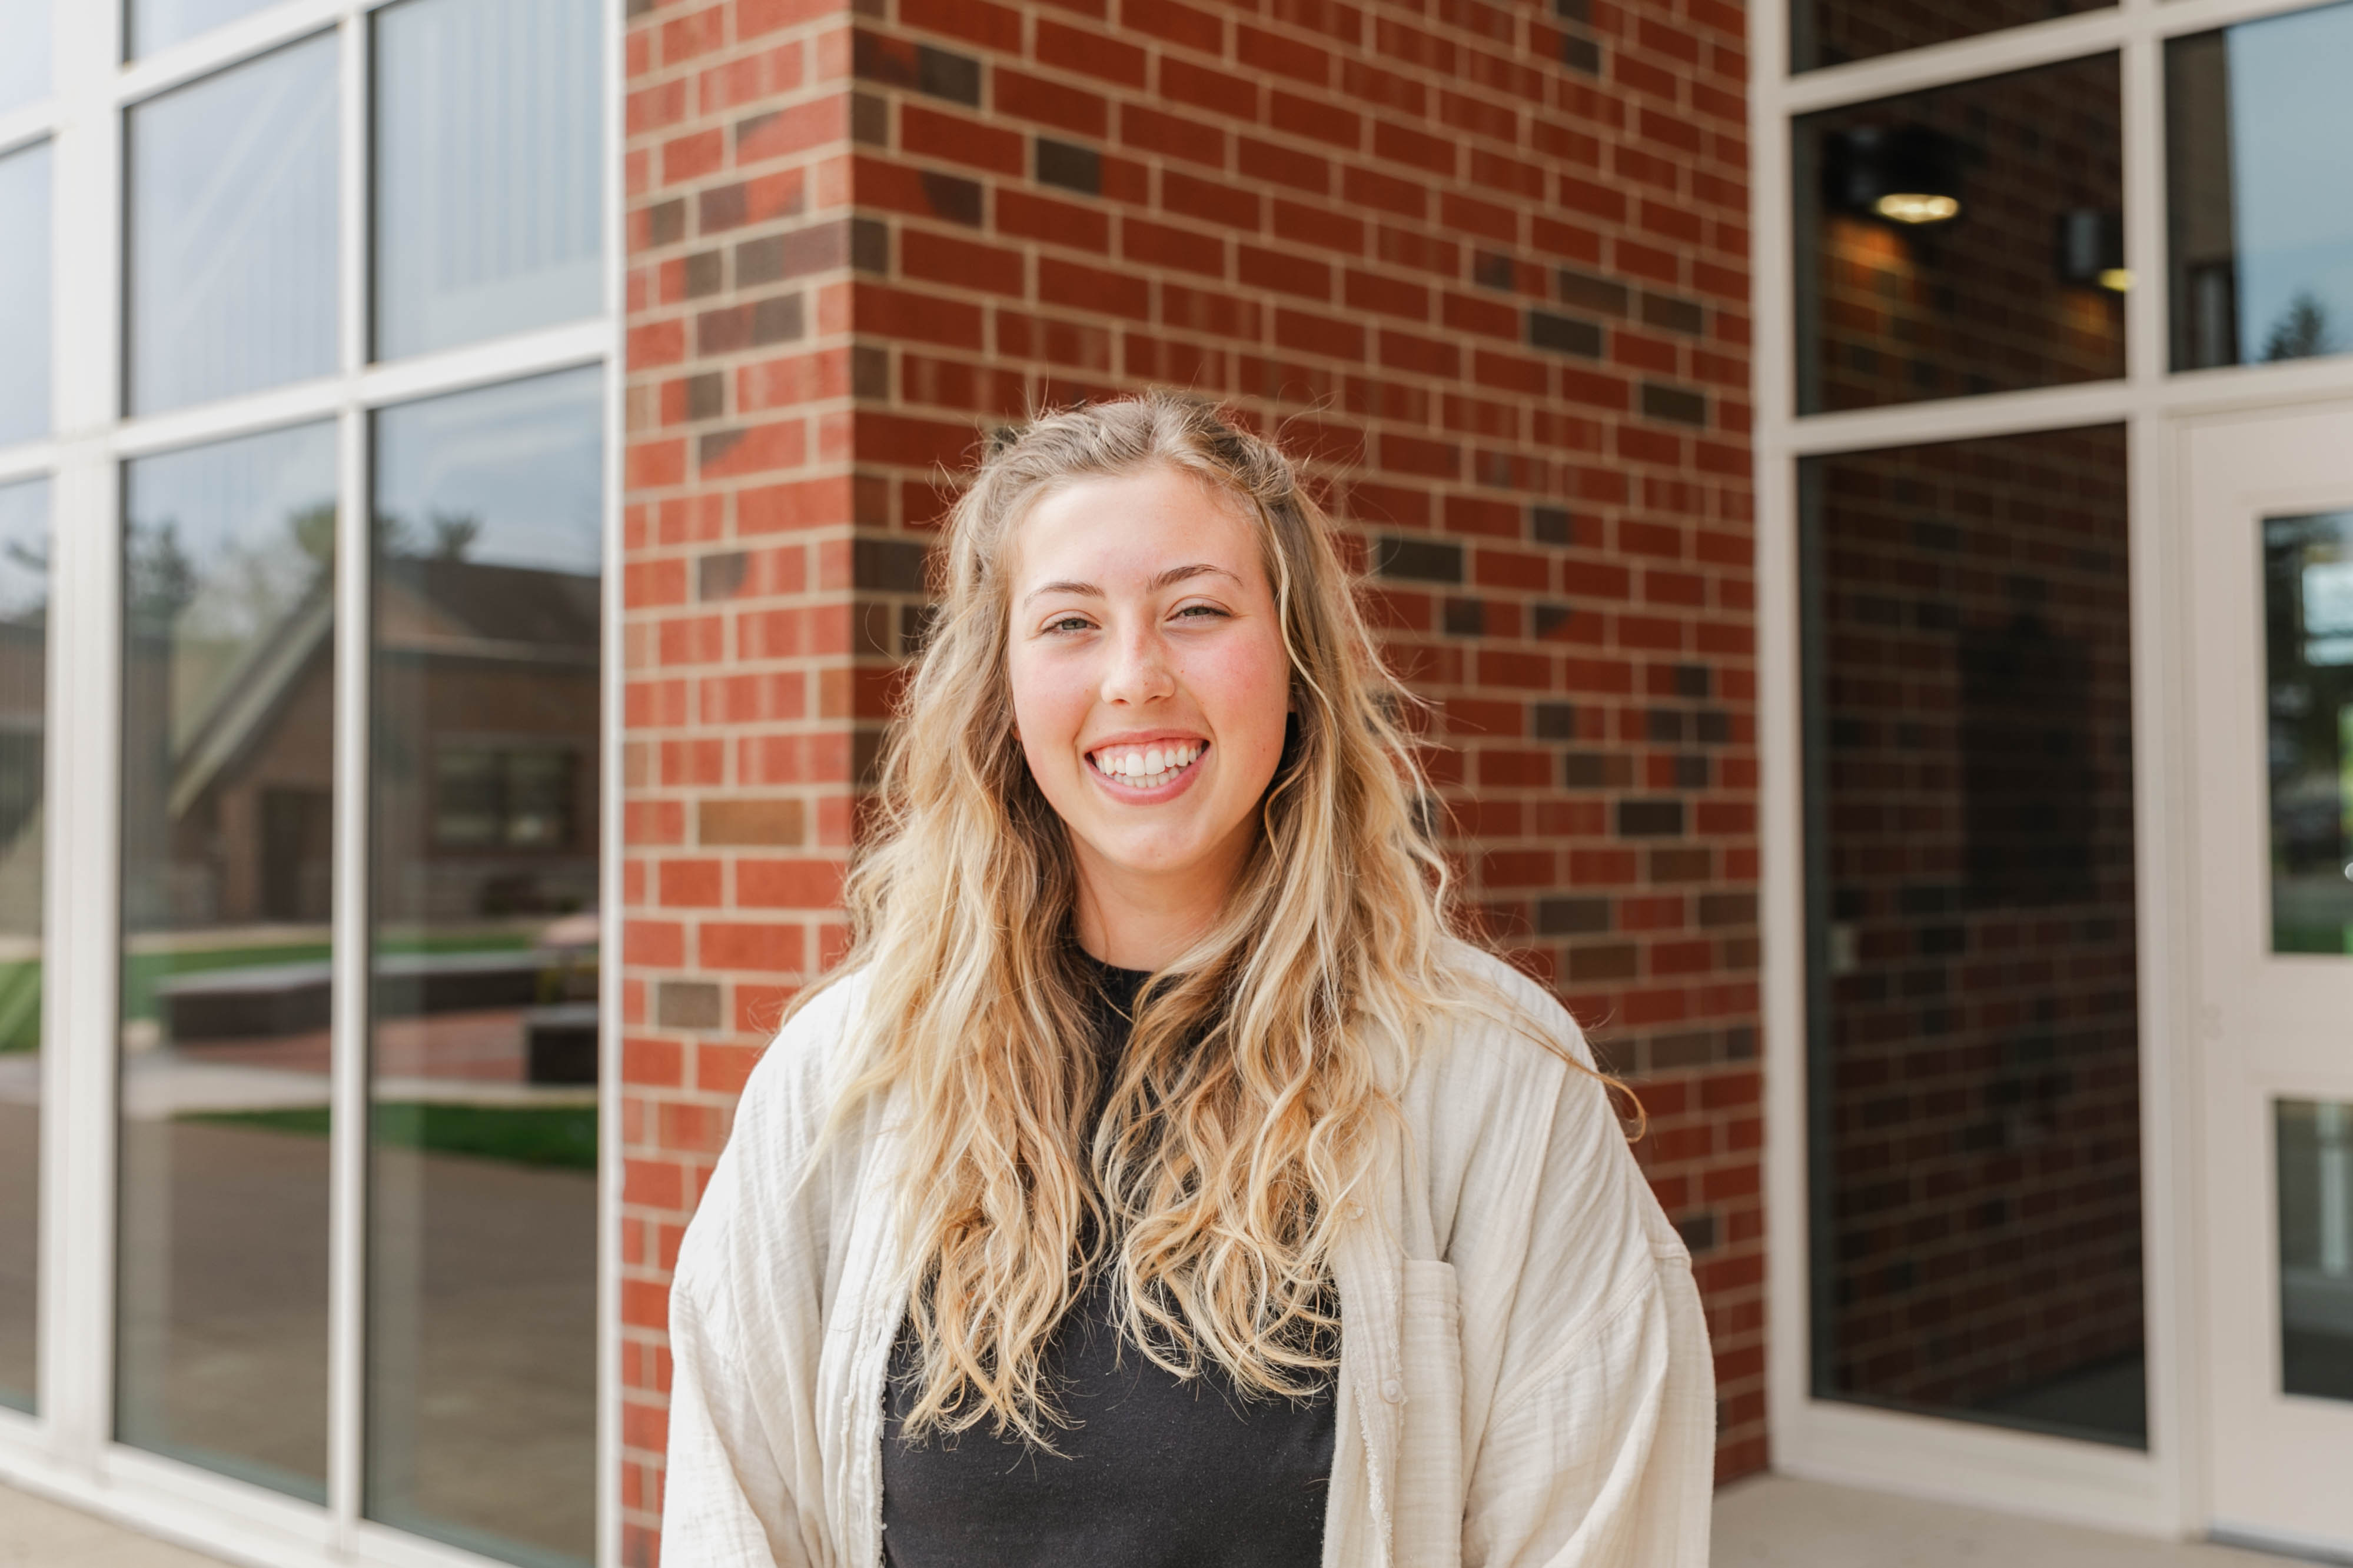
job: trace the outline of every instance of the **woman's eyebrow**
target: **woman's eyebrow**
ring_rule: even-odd
[[[1198,576],[1211,574],[1225,576],[1239,585],[1241,580],[1226,568],[1205,563],[1195,563],[1169,568],[1156,574],[1147,584],[1147,591],[1156,592],[1174,584]],[[1039,596],[1058,595],[1099,598],[1105,596],[1103,590],[1095,584],[1073,580],[1059,580],[1040,584],[1023,598],[1024,606]]]

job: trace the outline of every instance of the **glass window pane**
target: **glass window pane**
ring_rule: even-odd
[[[271,4],[275,0],[133,0],[129,9],[130,55],[134,58],[183,41]]]
[[[593,1553],[595,1365],[601,482],[601,373],[589,369],[396,407],[377,416],[373,652],[374,1010],[366,1512],[372,1517],[496,1557],[537,1563],[588,1561]]]
[[[2126,437],[2113,426],[1810,458],[1801,468],[1810,1044],[1812,1330],[1818,1396],[2145,1446]]]
[[[2274,1103],[2282,1328],[2282,1393],[2353,1402],[2353,1103],[2283,1100]]]
[[[601,212],[600,9],[594,0],[406,0],[376,13],[376,353],[389,359],[591,316],[602,306]]]
[[[5,47],[0,47],[0,113],[45,98],[49,90],[51,55],[50,0],[0,0],[0,39],[7,40]]]
[[[121,1085],[117,1434],[122,1440],[311,1499],[323,1500],[326,1469],[333,551],[336,436],[322,423],[138,460],[126,466],[123,609]]]
[[[37,1236],[43,921],[42,918],[48,485],[37,481],[0,487],[0,1404],[32,1411],[37,1384]]]
[[[2108,8],[2109,0],[1933,0],[1927,4],[1895,5],[1882,0],[1791,0],[1791,69],[1802,71],[1958,39],[2081,12]]]
[[[2272,862],[2272,943],[2274,952],[2353,954],[2353,511],[2266,519],[2263,524]]]
[[[2121,153],[2117,57],[2105,55],[1803,117],[1794,123],[1799,404],[1802,413],[1848,409],[2120,377],[2124,372]]]
[[[134,108],[129,114],[129,354],[132,410],[142,415],[330,373],[336,364],[336,40],[330,33],[268,55]]]
[[[2353,350],[2353,169],[2339,153],[2353,122],[2343,83],[2353,68],[2353,5],[2337,5],[2170,41],[2167,54],[2174,369],[2306,358]]]
[[[0,248],[0,445],[38,437],[49,429],[51,403],[50,380],[50,148],[44,142],[0,159],[0,234],[11,237]]]

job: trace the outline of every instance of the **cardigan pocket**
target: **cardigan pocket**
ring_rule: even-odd
[[[1398,1459],[1394,1561],[1401,1568],[1453,1568],[1461,1560],[1463,1506],[1462,1447],[1462,1384],[1458,1279],[1454,1267],[1442,1261],[1409,1259],[1403,1261],[1398,1373],[1397,1384],[1383,1391],[1384,1396],[1398,1395],[1403,1405]]]

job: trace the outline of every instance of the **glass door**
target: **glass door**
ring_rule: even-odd
[[[2217,1537],[2333,1555],[2353,1549],[2353,405],[2193,427],[2185,447],[2196,854],[2197,983],[2196,1100],[2206,1168],[2200,1190],[2205,1249],[2205,1357],[2212,1527]]]

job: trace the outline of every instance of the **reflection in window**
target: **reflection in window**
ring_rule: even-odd
[[[593,1554],[595,1363],[600,611],[602,572],[601,374],[591,369],[395,407],[377,415],[374,627],[374,1009],[366,1512],[400,1527],[512,1562],[587,1562]]]
[[[2341,152],[2353,121],[2343,87],[2353,64],[2353,5],[2340,5],[2170,41],[2166,51],[2174,369],[2309,358],[2353,350],[2353,174]]]
[[[122,1440],[314,1500],[323,1500],[326,1472],[330,942],[335,428],[322,423],[137,460],[126,466],[123,548],[121,1087],[117,1431]]]
[[[336,39],[327,33],[141,104],[129,114],[129,395],[133,412],[151,413],[331,373],[336,363]]]
[[[129,9],[130,53],[135,58],[192,37],[270,4],[273,0],[132,0]]]
[[[33,1410],[37,1380],[37,1229],[43,921],[42,918],[48,485],[38,481],[0,487],[0,1405]]]
[[[0,0],[0,39],[7,39],[7,47],[0,49],[0,114],[45,98],[49,89],[51,45],[50,0]]]
[[[0,235],[10,237],[0,247],[0,445],[46,435],[50,426],[50,149],[45,142],[0,159]],[[0,37],[5,37],[5,19],[0,16]]]
[[[2353,511],[2267,519],[2263,524],[2272,871],[2272,943],[2274,952],[2353,954]]]
[[[435,761],[434,840],[439,847],[453,848],[498,847],[577,849],[578,756],[564,749],[489,750],[459,745],[441,749]]]
[[[2145,1445],[2136,942],[2126,439],[2116,427],[1914,447],[1807,460],[1802,468],[1810,1050],[1813,1364],[1817,1395],[2128,1444]]]
[[[393,358],[592,316],[601,306],[600,226],[602,150],[599,61],[602,11],[594,0],[404,0],[375,13],[376,132],[376,354]]]
[[[2124,266],[2118,64],[2110,54],[1807,116],[1794,123],[1799,410],[1808,414],[2113,378],[2124,374],[2123,292],[2131,283]]]
[[[1891,5],[1883,0],[1792,0],[1789,13],[1792,70],[1801,71],[1955,40],[2085,11],[2108,8],[2113,0],[1932,0],[1926,4]]]
[[[2353,1402],[2353,1103],[2280,1100],[2274,1106],[2282,1326],[2282,1393]]]

